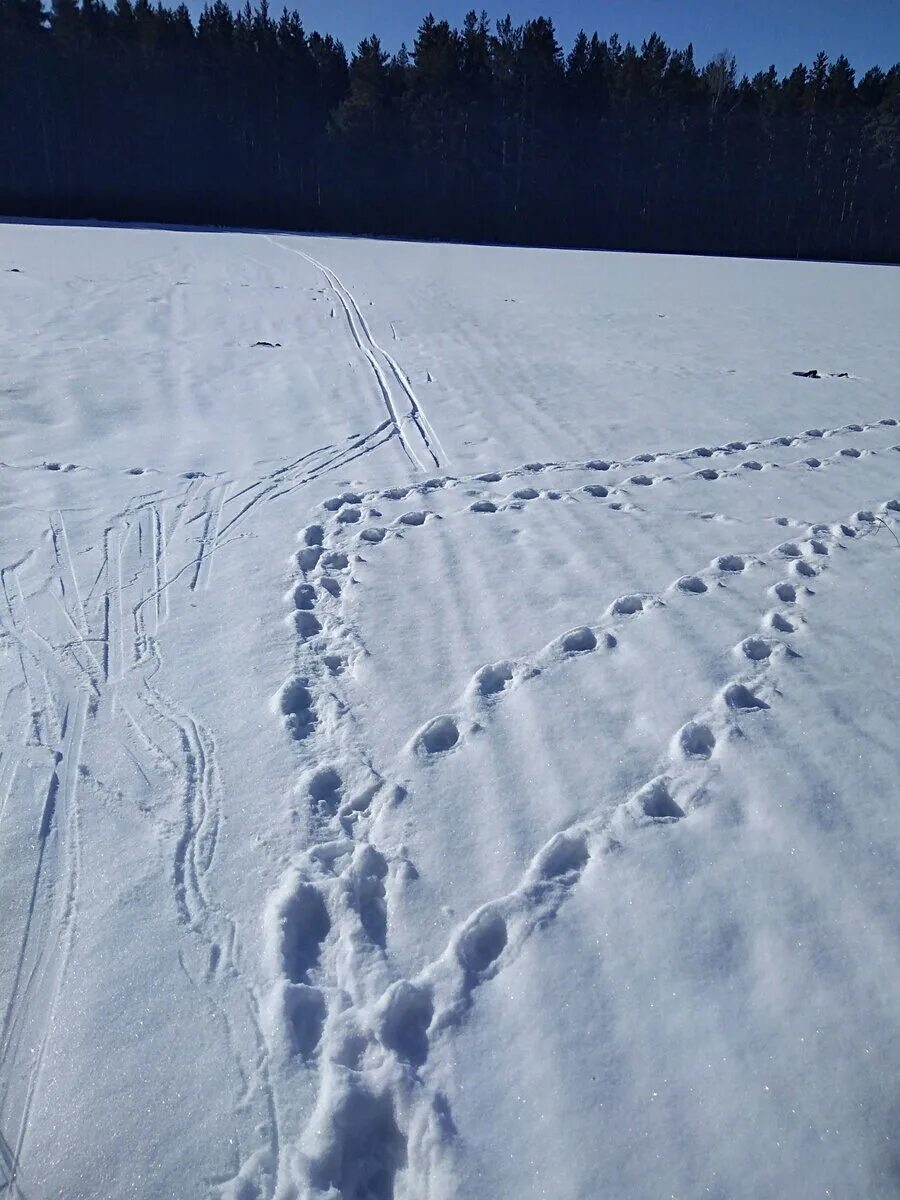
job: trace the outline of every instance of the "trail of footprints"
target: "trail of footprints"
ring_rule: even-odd
[[[355,744],[338,679],[361,651],[342,616],[342,591],[353,577],[354,549],[370,549],[392,534],[441,518],[416,508],[383,525],[377,503],[405,500],[457,481],[430,481],[415,487],[364,494],[348,491],[325,502],[323,519],[304,528],[295,560],[298,576],[287,597],[298,637],[297,668],[272,702],[290,737],[309,746],[316,765],[301,779],[296,798],[306,825],[305,847],[269,901],[266,924],[266,1025],[271,1051],[286,1075],[297,1068],[312,1073],[319,1099],[304,1130],[282,1131],[294,1147],[277,1166],[276,1193],[293,1194],[393,1197],[396,1172],[406,1171],[406,1195],[421,1194],[437,1157],[451,1171],[454,1140],[447,1102],[421,1075],[433,1043],[465,1016],[478,987],[509,963],[533,931],[555,913],[590,862],[623,845],[634,829],[679,821],[701,802],[706,774],[720,744],[739,732],[742,723],[774,705],[777,671],[795,656],[790,637],[805,626],[812,580],[827,570],[834,552],[900,516],[900,500],[892,499],[838,524],[807,525],[778,518],[796,533],[766,555],[722,554],[695,573],[679,577],[660,593],[632,593],[614,598],[594,622],[564,632],[533,654],[483,665],[450,711],[432,718],[413,734],[398,753],[397,774],[423,768],[460,749],[485,726],[500,699],[535,676],[579,656],[614,651],[632,621],[670,604],[704,603],[736,575],[768,569],[774,577],[761,627],[735,646],[735,676],[675,734],[658,772],[612,810],[601,802],[589,816],[555,834],[535,855],[514,890],[479,907],[451,931],[444,952],[410,979],[396,978],[387,947],[389,894],[417,877],[401,846],[389,854],[376,847],[380,814],[404,800],[404,787],[377,774]],[[690,456],[742,452],[734,445],[716,450],[698,447]],[[537,498],[535,489],[521,488],[511,502]],[[469,511],[493,511],[491,500],[478,499]],[[496,483],[514,473],[483,475],[482,481]]]
[[[788,464],[769,463],[749,458],[732,467],[723,464],[673,476],[638,471],[626,474],[642,464],[702,460],[727,460],[753,450],[807,445],[852,434],[863,434],[898,426],[893,416],[866,423],[853,423],[833,429],[810,428],[799,434],[752,441],[734,441],[718,446],[699,446],[686,450],[641,453],[626,461],[594,458],[578,462],[532,462],[507,471],[486,472],[464,477],[440,476],[412,485],[369,492],[346,491],[325,501],[326,513],[336,513],[338,522],[352,527],[369,516],[376,521],[381,514],[372,507],[384,501],[397,502],[425,496],[437,490],[484,484],[493,485],[537,474],[573,471],[623,474],[622,478],[606,483],[589,483],[573,491],[536,488],[530,485],[517,486],[505,497],[486,495],[473,499],[468,507],[474,512],[490,513],[541,498],[553,500],[583,495],[610,500],[610,507],[624,506],[633,489],[692,479],[715,480],[739,476],[744,472],[791,469],[819,470],[879,452],[847,445],[825,457],[810,455]],[[430,515],[422,510],[410,510],[396,519],[400,525],[421,525]],[[373,543],[384,539],[385,525],[366,525],[360,534],[361,540]],[[900,444],[889,447],[890,452],[900,452]],[[306,557],[314,564],[315,552]]]

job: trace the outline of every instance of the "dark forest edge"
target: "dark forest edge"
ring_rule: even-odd
[[[235,13],[221,0],[206,6],[195,27],[187,10],[128,0],[53,0],[48,12],[39,0],[0,0],[0,210],[26,217],[280,228],[417,238],[696,253],[892,262],[900,257],[900,65],[869,69],[859,80],[844,55],[830,62],[825,54],[779,78],[774,69],[738,78],[734,59],[723,53],[698,67],[691,48],[673,51],[654,33],[639,47],[580,33],[565,56],[550,20],[540,17],[519,25],[470,12],[459,29],[427,16],[411,49],[388,56],[375,36],[363,40],[349,60],[342,45],[330,36],[306,32],[296,11],[273,20],[264,1]]]

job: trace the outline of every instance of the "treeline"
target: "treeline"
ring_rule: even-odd
[[[221,0],[207,5],[195,26],[185,5],[173,10],[141,0],[53,0],[48,12],[39,0],[0,0],[0,209],[11,215],[265,226],[431,238],[694,252],[898,261],[900,250],[900,64],[857,77],[845,56],[830,62],[824,54],[780,78],[774,69],[738,78],[734,59],[723,53],[704,65],[652,35],[639,47],[580,33],[566,56],[548,18],[519,25],[470,12],[459,30],[430,16],[423,20],[411,51],[388,55],[374,36],[361,42],[349,60],[339,41],[305,30],[296,12],[272,18],[265,1],[235,13]]]

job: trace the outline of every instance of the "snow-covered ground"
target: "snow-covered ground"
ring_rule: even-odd
[[[414,245],[265,235],[0,225],[0,568],[0,1196],[91,1199],[586,1200],[892,1198],[900,1194],[898,901],[900,813],[900,359],[896,343],[900,274],[884,268]]]

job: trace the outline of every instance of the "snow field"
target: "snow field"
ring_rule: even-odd
[[[499,251],[267,236],[5,226],[0,246],[21,270],[0,280],[11,316],[2,493],[0,883],[2,891],[0,1177],[15,1195],[360,1198],[894,1195],[895,1191],[897,735],[896,593],[900,499],[897,364],[883,332],[897,286],[881,269]],[[850,375],[801,381],[791,371],[810,362]]]

